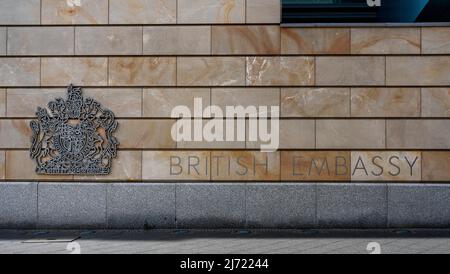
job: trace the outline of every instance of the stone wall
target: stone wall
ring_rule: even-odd
[[[359,226],[367,218],[369,226],[386,226],[390,223],[413,225],[447,225],[450,214],[441,211],[440,222],[423,219],[417,210],[403,219],[395,219],[395,205],[406,206],[405,210],[418,207],[426,217],[430,209],[414,203],[431,199],[428,191],[446,189],[445,184],[424,189],[414,183],[446,183],[450,178],[450,28],[440,27],[343,27],[291,28],[279,27],[280,5],[278,0],[1,0],[0,5],[0,179],[2,188],[24,188],[22,182],[27,182],[31,197],[41,197],[34,210],[56,210],[61,204],[45,204],[59,189],[52,182],[67,182],[67,197],[90,186],[76,184],[84,181],[100,185],[99,200],[111,201],[105,188],[114,188],[114,183],[145,182],[141,186],[163,191],[158,201],[173,201],[169,224],[155,220],[154,226],[195,226],[197,221],[209,219],[203,226],[239,226],[250,224],[262,226],[332,225],[334,220],[342,220],[341,225]],[[29,156],[31,130],[29,124],[38,106],[44,106],[55,97],[64,97],[69,83],[83,87],[85,95],[96,99],[116,113],[120,125],[116,135],[121,144],[112,174],[105,176],[44,176],[35,174],[35,163]],[[262,153],[254,142],[174,142],[170,133],[174,120],[169,117],[173,106],[192,105],[194,96],[202,98],[204,105],[277,105],[281,111],[281,149],[274,153]],[[251,221],[250,211],[284,199],[295,199],[297,213],[278,222],[270,219],[281,212],[266,210],[269,217],[254,215],[257,220]],[[109,222],[107,206],[96,204],[101,221],[90,222],[88,217],[65,223],[51,223],[52,214],[42,222],[30,221],[32,225],[39,223],[43,226],[107,225],[121,218],[114,215]],[[372,186],[380,199],[362,202],[359,209],[348,210],[348,223],[338,215],[339,205],[349,207],[349,199],[370,193]],[[318,159],[327,159],[337,170],[337,156],[348,164],[344,174],[332,169],[326,174],[306,167]],[[172,175],[167,171],[170,155],[176,155],[183,163],[182,174]],[[219,193],[229,193],[230,200],[224,200],[222,209],[205,210],[210,204],[201,202],[209,193],[213,204],[226,198]],[[206,163],[192,173],[185,160],[192,155]],[[228,204],[241,209],[230,219],[222,213]],[[378,175],[379,166],[373,166],[373,156],[381,156],[384,172]],[[393,167],[385,160],[396,157],[400,172],[389,173]],[[238,158],[248,164],[249,172],[239,174]],[[129,184],[128,199],[141,199],[132,193],[137,184]],[[333,210],[326,202],[329,195],[338,199]],[[148,212],[137,216],[137,227],[141,227]],[[236,185],[234,190],[219,181],[249,183]],[[335,184],[314,184],[318,182],[348,182],[337,189]],[[403,186],[418,196],[395,192]],[[389,204],[386,197],[388,192],[400,197]],[[14,217],[1,217],[0,223],[14,223]],[[311,214],[303,218],[298,212],[311,207]],[[320,204],[329,209],[322,215],[316,213]],[[357,168],[360,158],[366,164],[366,171]],[[135,211],[140,202],[129,204],[129,211]],[[403,159],[417,159],[414,168],[409,168],[411,163]],[[114,189],[127,193],[122,183]],[[4,190],[1,203],[6,203],[8,195]],[[291,191],[299,191],[299,196],[289,197]],[[264,181],[284,183],[263,185]],[[392,214],[388,214],[389,205],[394,205]],[[181,180],[199,184],[180,184]],[[153,201],[143,207],[155,207]],[[391,184],[396,181],[406,183],[402,185]],[[177,201],[187,205],[178,208]],[[184,216],[193,222],[182,222]],[[207,191],[197,193],[195,187]],[[79,203],[84,199],[74,195]],[[84,213],[92,209],[77,209]],[[155,216],[166,215],[158,211]],[[127,201],[120,195],[119,201]],[[116,213],[120,215],[120,203]],[[259,186],[261,193],[254,192]]]

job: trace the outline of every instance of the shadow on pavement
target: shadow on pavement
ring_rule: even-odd
[[[424,238],[450,238],[450,230],[446,229],[410,229],[372,230],[346,230],[342,229],[324,230],[307,229],[299,230],[263,230],[231,229],[209,230],[193,230],[173,229],[171,230],[0,230],[0,240],[20,240],[24,241],[36,239],[45,240],[53,240],[73,238],[83,239],[119,241],[179,241],[191,239],[279,239],[287,238],[298,239],[324,239],[331,238],[335,239],[382,238],[389,238],[396,239],[403,238],[407,239]]]

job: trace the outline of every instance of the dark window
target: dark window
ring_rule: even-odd
[[[369,2],[375,2],[377,1],[359,0],[282,0],[283,8],[282,23],[424,23],[433,22],[437,23],[444,22],[450,22],[450,0],[381,0],[381,6],[369,5]]]

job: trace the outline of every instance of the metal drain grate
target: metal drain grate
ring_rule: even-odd
[[[37,233],[33,233],[34,238],[23,241],[20,243],[69,243],[81,238],[79,235],[56,234],[53,234],[45,232],[39,232]]]

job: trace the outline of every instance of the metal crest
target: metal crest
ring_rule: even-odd
[[[50,102],[47,109],[39,108],[36,113],[38,120],[31,121],[32,136],[30,154],[31,158],[36,160],[37,166],[35,171],[39,174],[54,175],[58,174],[87,175],[106,175],[111,173],[112,160],[117,154],[118,141],[113,135],[118,126],[113,113],[109,110],[101,108],[101,104],[90,98],[83,99],[81,88],[70,85],[68,89],[68,97],[66,101],[60,98]]]

